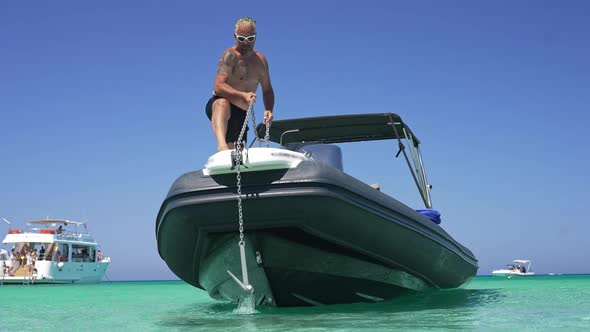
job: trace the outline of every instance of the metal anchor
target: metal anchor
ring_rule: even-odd
[[[245,250],[245,243],[242,241],[240,241],[239,246],[240,250],[240,254],[242,273],[243,282],[234,275],[231,271],[227,270],[228,273],[233,279],[245,292],[250,293],[254,292],[253,286],[249,284],[247,268]]]

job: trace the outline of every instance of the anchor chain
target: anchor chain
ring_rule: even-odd
[[[243,213],[242,202],[241,179],[240,167],[243,163],[242,148],[242,141],[248,123],[248,119],[251,115],[254,116],[253,105],[255,101],[251,98],[247,112],[246,117],[235,145],[235,150],[233,155],[236,167],[236,171],[238,203],[239,233],[239,245],[242,275],[243,282],[240,280],[228,270],[227,271],[230,275],[240,286],[243,290],[249,293],[253,293],[253,288],[249,283],[247,269],[245,250]]]
[[[264,117],[263,122],[265,126],[265,135],[263,139],[262,139],[258,136],[258,132],[255,133],[255,138],[259,145],[259,147],[262,147],[262,142],[266,142],[266,147],[270,147],[270,135],[269,133],[270,129],[270,125],[268,121],[268,117]],[[256,123],[255,114],[256,113],[252,112],[252,120],[253,126],[255,129],[257,125]]]
[[[266,143],[266,147],[269,147],[270,137],[270,128],[269,119],[268,117],[264,117],[263,122],[266,128],[265,137],[264,135],[264,140]]]
[[[244,245],[243,211],[242,207],[241,190],[241,176],[240,167],[243,161],[242,151],[242,142],[244,134],[246,130],[247,125],[249,116],[251,116],[254,121],[255,117],[253,109],[254,101],[252,98],[250,101],[245,120],[242,127],[235,146],[235,161],[237,173],[237,183],[238,205],[239,229],[240,234],[240,238],[239,245],[242,246]]]
[[[243,164],[243,156],[242,151],[243,143],[243,139],[248,123],[249,117],[251,116],[255,129],[256,127],[256,122],[253,108],[254,100],[250,99],[249,107],[237,141],[235,145],[235,149],[232,153],[232,161],[235,165],[236,169],[236,176],[238,200],[239,244],[241,266],[242,272],[242,280],[239,280],[231,271],[227,270],[228,273],[244,291],[250,294],[254,292],[253,286],[249,284],[245,250],[244,229],[242,198],[242,192],[241,173],[240,168]],[[269,133],[270,125],[266,116],[264,122],[267,130],[264,139],[268,148],[270,135]],[[256,139],[261,146],[261,141],[256,132]]]

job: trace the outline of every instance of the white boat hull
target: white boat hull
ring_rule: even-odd
[[[97,283],[101,282],[111,261],[109,260],[104,260],[101,262],[64,262],[38,261],[35,263],[36,275],[27,273],[26,275],[12,276],[0,273],[0,284],[60,284],[83,283]]]
[[[54,283],[58,284],[69,283],[96,283],[101,282],[110,263],[110,257],[103,255],[100,247],[91,234],[87,231],[85,223],[61,219],[47,219],[30,221],[24,230],[16,228],[9,229],[2,243],[10,249],[0,248],[0,284],[23,284]]]
[[[499,270],[494,270],[491,275],[497,276],[508,277],[508,278],[516,276],[521,277],[532,276],[536,274],[533,272],[526,272],[524,273],[519,271],[515,271],[507,269],[503,269]]]

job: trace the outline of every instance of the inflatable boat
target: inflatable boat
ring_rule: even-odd
[[[304,118],[274,121],[270,130],[270,141],[278,143],[279,148],[257,147],[234,151],[222,151],[211,156],[203,169],[182,174],[172,185],[157,215],[156,236],[159,254],[173,272],[184,281],[207,292],[213,299],[237,301],[246,293],[251,293],[257,305],[281,306],[300,306],[383,301],[408,292],[461,287],[474,277],[478,268],[477,260],[471,251],[452,238],[432,217],[430,192],[419,147],[420,141],[397,114],[381,113]],[[344,172],[342,153],[339,143],[393,139],[408,167],[426,208],[421,213],[370,185]],[[262,137],[265,127],[259,124],[255,132]]]

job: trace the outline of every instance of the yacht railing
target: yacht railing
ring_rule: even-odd
[[[76,231],[64,230],[60,234],[58,229],[53,227],[27,227],[26,232],[30,233],[47,234],[54,235],[56,239],[64,240],[77,241],[94,242],[94,238],[89,232],[85,231]],[[44,231],[54,231],[51,233],[44,233]]]
[[[77,233],[79,234],[73,233],[69,233],[65,232],[61,234],[56,234],[56,238],[64,240],[77,241],[94,242],[94,237],[87,233]]]

